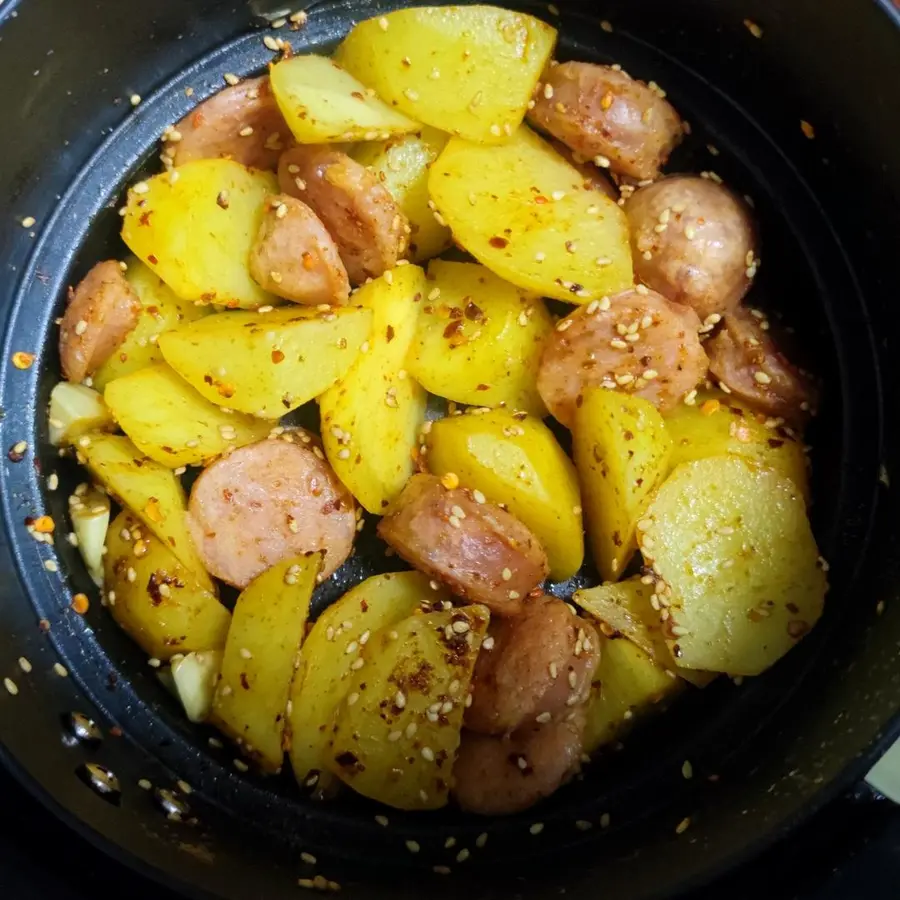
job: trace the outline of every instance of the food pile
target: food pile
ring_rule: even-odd
[[[325,797],[343,785],[393,807],[425,811],[454,801],[465,810],[493,815],[523,810],[566,783],[599,748],[619,741],[635,720],[718,675],[754,676],[773,664],[817,623],[827,581],[807,517],[808,467],[801,433],[817,402],[812,380],[778,352],[767,316],[746,301],[761,262],[751,212],[716,176],[660,172],[686,129],[662,90],[612,66],[553,60],[557,31],[531,16],[490,7],[404,9],[354,26],[332,59],[283,50],[264,76],[242,80],[225,73],[226,86],[164,132],[163,171],[129,188],[121,236],[134,257],[98,262],[72,291],[60,327],[61,381],[51,393],[50,440],[81,462],[90,477],[69,499],[77,543],[109,614],[150,656],[192,720],[220,728],[260,772],[278,772],[287,752],[297,781]],[[311,595],[351,557],[365,515],[381,517],[376,530],[399,571],[365,579],[310,622]],[[601,584],[557,598],[585,562],[585,536]],[[310,404],[318,408],[319,430],[301,429],[290,414]],[[219,599],[220,582],[241,590],[232,612]]]

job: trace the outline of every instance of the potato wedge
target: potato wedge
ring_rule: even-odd
[[[495,144],[501,142],[522,122],[529,99],[554,48],[557,34],[555,29],[534,17],[494,7],[474,6],[422,7],[400,10],[356,24],[336,51],[336,59],[368,86],[375,89],[381,98],[406,114],[435,127],[471,140]]]
[[[130,332],[116,352],[92,375],[92,386],[101,393],[110,381],[164,360],[157,343],[159,335],[178,326],[187,324],[206,315],[210,308],[178,297],[153,270],[135,257],[131,256],[127,260],[126,279],[139,298],[142,308],[136,327]]]
[[[284,59],[270,68],[270,83],[280,110],[297,141],[306,144],[367,140],[415,131],[419,124],[365,91],[365,87],[334,60],[322,56],[307,54]]]
[[[244,755],[254,760],[264,772],[280,771],[284,755],[283,738],[286,725],[286,711],[300,647],[304,637],[310,601],[322,563],[321,553],[310,554],[281,561],[258,576],[240,595],[235,606],[225,646],[220,677],[217,684],[210,718],[211,722],[239,745]]]
[[[414,465],[412,455],[424,417],[427,397],[421,386],[405,374],[406,358],[415,333],[417,320],[426,288],[424,272],[416,266],[409,265],[394,269],[365,285],[354,295],[356,302],[373,311],[373,326],[368,351],[360,354],[345,375],[319,397],[323,444],[329,462],[340,479],[367,511],[380,514],[400,492],[413,473]]]
[[[174,692],[181,703],[187,717],[191,722],[198,723],[206,721],[211,711],[217,681],[222,664],[223,654],[221,650],[208,650],[206,651],[193,651],[184,656],[177,656],[172,659],[170,670]]]
[[[294,305],[264,313],[226,313],[215,315],[162,335],[159,342],[166,362],[208,401],[243,412],[274,420],[300,406],[331,387],[350,367],[369,335],[372,319],[372,311],[353,307],[336,308],[329,312]]]
[[[314,776],[319,791],[324,790],[325,782],[332,777],[326,766],[334,716],[361,659],[356,649],[365,645],[371,636],[383,628],[392,626],[419,610],[423,603],[450,598],[443,589],[436,592],[430,588],[428,578],[417,572],[408,571],[371,577],[349,591],[320,615],[301,648],[300,663],[292,685],[288,723],[290,731],[290,758],[295,777],[304,785]]]
[[[263,205],[267,195],[277,193],[277,181],[273,173],[249,169],[231,160],[213,159],[191,162],[179,167],[176,181],[167,173],[157,175],[129,190],[121,236],[131,250],[153,270],[182,299],[228,307],[255,308],[276,302],[275,298],[260,288],[249,274],[249,254],[263,218]]]
[[[188,465],[203,465],[228,450],[264,439],[271,429],[271,423],[241,413],[228,413],[204,398],[166,364],[159,363],[111,381],[105,390],[104,398],[120,427],[142,453],[166,467],[173,468]]]
[[[576,409],[573,437],[573,454],[583,494],[588,534],[595,562],[604,580],[618,580],[636,550],[635,527],[650,498],[667,474],[671,443],[661,416],[650,402],[639,397],[601,388],[594,388],[584,393],[582,405]]]
[[[208,585],[209,578],[190,537],[185,523],[186,499],[182,486],[171,470],[145,457],[127,437],[94,432],[86,436],[87,441],[78,445],[78,457],[102,486],[125,507],[137,516],[143,523],[175,556],[178,561],[201,582]]]
[[[109,611],[121,628],[152,657],[166,661],[175,654],[218,649],[224,646],[231,619],[230,613],[218,600],[212,583],[207,579],[199,579],[179,562],[171,551],[131,512],[123,509],[110,526],[106,542],[108,551],[104,558],[105,582],[105,597]]]
[[[419,132],[382,141],[359,144],[349,152],[355,160],[373,171],[401,208],[410,225],[409,256],[414,262],[421,262],[437,255],[449,246],[451,237],[449,228],[437,222],[429,205],[428,182],[428,170],[448,141],[448,135],[429,127],[423,127]]]
[[[575,468],[544,423],[537,419],[500,410],[450,417],[434,422],[426,438],[427,464],[433,474],[455,473],[463,487],[481,491],[488,501],[504,505],[537,536],[547,555],[552,579],[562,581],[575,574],[584,562],[584,543],[580,494]]]
[[[694,405],[680,404],[664,415],[666,428],[672,439],[671,468],[693,460],[730,453],[738,455],[782,473],[793,481],[809,502],[809,466],[802,442],[764,416],[760,415],[734,396],[717,390],[708,390],[699,392]],[[774,427],[767,427],[767,421]]]
[[[600,585],[593,588],[576,591],[572,601],[599,621],[601,632],[611,638],[616,632],[628,639],[649,656],[658,667],[674,673],[698,687],[704,687],[716,678],[715,674],[679,668],[666,642],[659,616],[659,610],[653,608],[653,585],[644,584],[638,576],[620,582]]]
[[[82,493],[75,493],[69,497],[69,510],[74,533],[78,541],[79,552],[92,579],[98,587],[102,587],[104,582],[104,551],[111,513],[111,506],[109,497],[95,488],[90,488]]]
[[[328,761],[331,771],[360,794],[397,808],[411,810],[437,809],[447,804],[455,754],[459,745],[464,709],[474,666],[490,618],[486,606],[472,605],[451,610],[414,615],[375,634],[359,654],[366,664],[349,679],[348,690],[339,709]]]
[[[662,580],[669,605],[666,638],[679,666],[742,675],[757,675],[778,660],[810,630],[821,615],[827,583],[799,489],[784,475],[758,466],[739,456],[719,456],[681,464],[660,488],[638,525],[638,543],[646,562]]]
[[[462,403],[490,407],[503,406],[511,410],[523,410],[540,417],[547,414],[537,389],[536,381],[544,340],[553,331],[553,322],[541,299],[504,281],[481,265],[437,260],[428,265],[428,296],[438,291],[440,296],[424,305],[408,360],[409,372],[431,393]]]
[[[547,143],[522,125],[502,146],[484,146],[452,138],[429,171],[429,191],[438,211],[460,245],[499,276],[520,287],[572,303],[583,303],[632,287],[633,277],[627,222],[623,211],[606,194],[584,185],[583,177]]]
[[[600,662],[594,677],[594,685],[587,709],[587,722],[584,735],[584,751],[590,755],[600,747],[621,738],[637,720],[665,708],[667,702],[683,690],[684,682],[671,676],[634,643],[622,638],[609,638],[600,636]]]
[[[115,424],[113,417],[100,393],[90,387],[66,381],[62,381],[55,385],[50,394],[49,417],[49,440],[52,445],[58,447],[72,444],[82,435],[90,431],[99,430],[114,430]]]

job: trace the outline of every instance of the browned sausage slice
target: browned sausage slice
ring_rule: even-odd
[[[286,299],[305,304],[346,304],[349,296],[349,280],[334,240],[315,213],[303,202],[293,197],[283,194],[267,198],[264,217],[250,254],[249,262],[251,275],[264,289]]]
[[[617,68],[581,62],[567,62],[549,69],[535,96],[535,106],[528,114],[529,120],[555,137],[586,159],[598,158],[615,172],[639,180],[654,179],[682,137],[683,127],[677,112],[662,96],[662,92],[632,78]]]
[[[529,727],[508,738],[492,737],[464,731],[454,767],[455,797],[462,810],[485,815],[504,815],[522,811],[549,796],[580,769],[585,718],[582,710],[576,709],[570,713],[570,720]]]
[[[740,308],[725,318],[723,328],[705,344],[710,356],[710,371],[723,388],[735,394],[760,411],[774,417],[780,417],[794,424],[802,424],[815,410],[817,400],[816,391],[811,379],[792,365],[779,350],[768,332],[768,323],[762,313]]]
[[[244,81],[223,89],[202,103],[167,132],[168,139],[163,155],[176,166],[199,159],[229,158],[250,167],[274,170],[283,151],[294,143],[271,90],[268,75]]]
[[[529,529],[509,513],[492,503],[479,503],[467,489],[446,490],[437,476],[415,475],[405,487],[392,512],[379,523],[378,534],[410,564],[445,584],[455,593],[473,602],[483,603],[500,615],[510,615],[519,611],[524,597],[546,578],[549,570],[545,552]]]
[[[211,574],[241,589],[261,573],[279,561],[310,551],[325,550],[321,579],[327,577],[350,555],[356,531],[354,501],[327,464],[320,450],[307,433],[298,431],[243,447],[209,465],[192,487],[187,518],[188,526],[201,558]]]
[[[590,692],[592,677],[599,661],[599,642],[592,625],[574,614],[566,603],[558,599],[541,598],[527,602],[521,614],[493,621],[489,632],[494,641],[491,650],[483,649],[476,664],[471,707],[466,711],[465,726],[480,733],[499,735],[511,733],[522,727],[562,719],[572,708],[585,702]]]
[[[571,428],[578,397],[586,387],[600,386],[636,394],[652,402],[661,410],[671,409],[706,376],[708,361],[698,336],[699,320],[691,308],[668,301],[658,294],[640,286],[581,307],[560,322],[545,346],[537,379],[538,390],[550,411],[561,422]]]
[[[639,279],[672,301],[690,305],[704,322],[709,316],[722,315],[735,308],[749,289],[759,265],[754,227],[747,206],[727,189],[712,179],[692,176],[673,176],[637,190],[626,203],[625,209],[629,222],[635,271]]]
[[[279,181],[282,192],[297,197],[311,206],[334,238],[352,283],[361,284],[368,278],[376,278],[395,265],[406,249],[409,226],[407,219],[391,195],[374,174],[341,151],[325,146],[309,146],[295,148],[283,154],[279,163]]]
[[[598,190],[614,201],[618,201],[619,193],[616,187],[601,171],[593,162],[585,160],[570,149],[560,141],[553,139],[551,143],[554,149],[579,172],[583,179],[583,187],[587,190]]]
[[[111,260],[96,264],[74,290],[70,287],[68,305],[61,323],[59,345],[63,376],[69,381],[80,382],[103,364],[123,342],[130,331],[136,327],[142,307],[138,297],[125,278],[118,262]]]

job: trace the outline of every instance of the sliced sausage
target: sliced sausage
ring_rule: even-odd
[[[245,588],[256,576],[279,561],[310,551],[325,550],[321,579],[329,576],[349,556],[357,529],[353,498],[338,480],[311,437],[300,429],[275,438],[242,447],[210,465],[193,485],[186,522],[200,556],[210,573],[235,587]]]
[[[349,280],[334,240],[315,213],[303,202],[289,195],[282,194],[268,197],[262,222],[250,254],[249,263],[251,275],[264,289],[286,299],[305,304],[346,304],[349,297]]]
[[[295,148],[282,155],[278,172],[282,192],[301,199],[313,208],[335,240],[352,283],[361,284],[368,278],[375,278],[394,266],[405,252],[410,229],[407,219],[391,195],[374,174],[342,152],[331,147],[310,145]]]
[[[552,414],[570,428],[579,396],[586,387],[600,386],[636,394],[650,401],[663,411],[673,407],[705,377],[709,362],[698,337],[699,319],[691,308],[670,302],[660,295],[641,286],[581,307],[560,322],[546,344],[539,369],[537,383],[540,394]]]
[[[465,726],[480,733],[498,735],[508,734],[522,727],[562,719],[572,708],[585,702],[590,692],[592,678],[599,661],[599,641],[592,625],[574,614],[565,602],[551,598],[540,598],[526,603],[519,615],[492,621],[489,634],[495,639],[492,648],[481,652],[475,668],[471,707],[466,711]]]
[[[461,488],[446,490],[437,476],[417,475],[410,480],[390,513],[379,523],[378,534],[403,558],[416,568],[444,583],[456,594],[473,602],[484,603],[499,615],[510,615],[520,611],[523,598],[546,578],[549,570],[545,552],[529,529],[509,513],[494,504],[477,502],[470,491]]]
[[[749,289],[759,264],[754,228],[748,207],[730,191],[712,179],[690,176],[672,176],[637,190],[626,203],[625,208],[629,223],[635,271],[639,279],[672,301],[691,305],[702,321],[715,314],[722,315],[734,309]]]
[[[760,411],[773,417],[780,417],[792,423],[801,424],[815,411],[817,400],[816,391],[811,378],[794,367],[779,350],[768,332],[768,323],[763,314],[755,310],[749,311],[741,307],[725,318],[723,328],[705,344],[710,358],[710,371],[723,388],[735,394]]]
[[[69,289],[68,305],[60,326],[59,348],[63,375],[69,381],[80,382],[97,369],[111,356],[137,324],[142,308],[139,298],[126,279],[118,262],[111,260],[97,263],[74,289]]]
[[[487,736],[464,730],[454,767],[455,799],[464,811],[487,815],[511,814],[527,809],[553,793],[580,769],[585,721],[583,709],[575,709],[568,714],[568,720],[529,727],[508,738]]]
[[[600,158],[602,163],[618,174],[641,180],[654,179],[683,136],[683,127],[677,112],[662,96],[662,92],[632,78],[618,68],[581,62],[567,62],[547,70],[543,84],[538,84],[534,108],[528,112],[528,120],[549,133],[586,159]]]
[[[267,75],[245,81],[223,89],[199,105],[167,133],[168,140],[162,156],[176,166],[199,159],[229,158],[249,167],[274,170],[283,151],[294,143],[292,135],[278,107]]]
[[[604,194],[614,201],[618,201],[619,195],[617,188],[601,171],[593,162],[584,160],[580,155],[576,154],[560,141],[554,139],[551,143],[556,151],[579,172],[583,179],[583,187],[587,190],[597,190]]]

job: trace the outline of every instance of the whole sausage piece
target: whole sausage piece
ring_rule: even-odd
[[[625,208],[629,223],[635,272],[639,279],[672,301],[690,305],[702,320],[723,315],[735,308],[750,288],[759,264],[755,234],[748,207],[730,191],[710,178],[678,175],[666,178],[636,191],[626,203]]]
[[[286,299],[305,304],[344,304],[348,302],[350,286],[346,270],[341,260],[336,244],[322,222],[306,204],[291,196],[283,194],[267,197],[263,220],[250,254],[249,263],[251,275],[264,289]]]
[[[549,571],[546,554],[536,538],[525,525],[497,505],[478,502],[471,491],[460,488],[446,490],[437,476],[419,474],[413,477],[404,489],[391,512],[379,522],[378,533],[399,555],[416,568],[447,585],[454,593],[473,602],[483,603],[498,615],[513,615],[521,609],[523,598],[546,578]]]
[[[60,326],[59,348],[63,375],[67,380],[78,383],[97,369],[111,356],[137,324],[142,308],[139,298],[126,279],[118,262],[111,260],[97,263],[74,289],[70,288],[67,307]]]
[[[761,412],[773,417],[780,417],[793,424],[801,424],[815,412],[817,401],[816,391],[811,379],[792,365],[779,350],[768,332],[768,322],[760,311],[741,308],[725,317],[723,328],[705,344],[710,356],[710,372],[726,390],[733,393]]]
[[[579,172],[583,179],[583,187],[587,190],[598,190],[614,201],[618,201],[619,193],[616,187],[601,171],[593,162],[583,160],[583,158],[577,155],[564,144],[556,139],[550,143],[556,151]]]
[[[509,738],[491,737],[464,730],[454,767],[454,796],[462,810],[484,815],[500,815],[516,813],[526,809],[553,793],[580,769],[585,721],[583,709],[574,709],[564,721],[527,727]]]
[[[505,735],[522,727],[561,720],[572,708],[585,702],[590,692],[592,678],[599,661],[599,642],[592,624],[575,615],[564,601],[543,597],[526,603],[521,613],[512,617],[494,620],[489,631],[495,642],[490,650],[483,649],[478,658],[473,680],[472,703],[465,716],[465,727],[482,734]]]
[[[707,372],[708,360],[698,336],[700,321],[691,308],[671,302],[659,294],[639,286],[601,300],[596,300],[579,308],[561,321],[545,345],[537,380],[538,390],[549,410],[564,425],[571,427],[578,398],[585,388],[599,386],[635,394],[648,400],[663,411],[672,408],[704,378]]]
[[[278,107],[267,76],[261,76],[223,89],[199,105],[166,133],[167,143],[162,156],[176,166],[200,159],[230,158],[248,167],[274,170],[283,151],[294,143],[292,135]]]
[[[534,97],[535,107],[527,113],[529,121],[558,139],[585,159],[595,159],[618,174],[639,180],[654,179],[683,136],[683,127],[677,112],[664,98],[662,92],[632,78],[618,68],[581,62],[567,62],[548,69]]]
[[[395,265],[406,250],[409,231],[408,220],[391,195],[374,174],[341,151],[325,146],[297,146],[282,155],[278,170],[281,191],[304,201],[315,211],[334,239],[352,284],[361,284],[368,278],[376,278]]]
[[[334,475],[318,446],[308,434],[300,430],[243,447],[209,465],[193,486],[186,520],[200,557],[211,574],[239,588],[245,588],[256,576],[279,561],[310,551],[325,550],[321,579],[328,577],[349,556],[357,529],[353,498]]]

